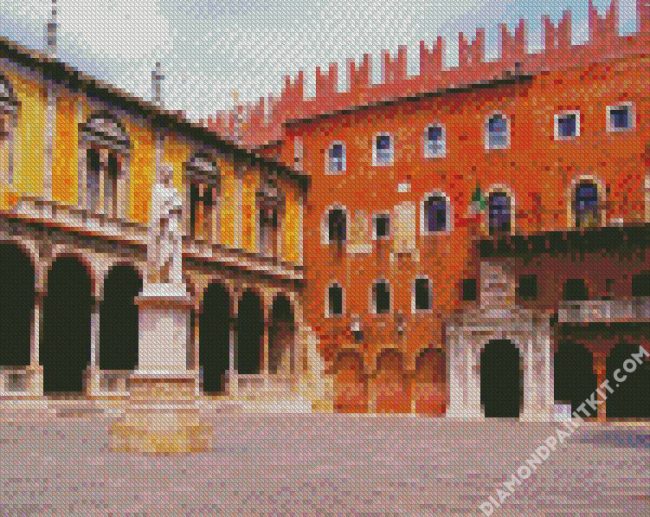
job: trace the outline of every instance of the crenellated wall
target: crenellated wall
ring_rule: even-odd
[[[529,53],[527,44],[528,24],[522,19],[513,31],[501,23],[499,53],[495,60],[485,61],[485,29],[479,27],[473,39],[459,33],[459,63],[457,67],[446,67],[444,60],[445,40],[439,36],[430,48],[425,41],[420,41],[419,58],[419,74],[410,76],[407,72],[407,47],[400,46],[395,57],[388,51],[382,52],[382,80],[374,85],[371,78],[371,56],[365,53],[360,63],[353,59],[347,61],[347,90],[338,91],[339,70],[337,63],[332,63],[327,70],[317,68],[315,74],[316,92],[314,97],[306,98],[304,94],[304,71],[299,71],[294,79],[286,75],[280,96],[261,97],[257,102],[239,105],[229,112],[218,113],[207,120],[208,127],[219,134],[236,139],[246,146],[256,148],[283,138],[283,122],[398,97],[407,96],[461,84],[466,84],[493,79],[514,72],[516,63],[518,72],[529,73],[561,69],[569,63],[573,65],[584,65],[604,59],[647,52],[650,42],[650,8],[644,0],[637,0],[638,30],[635,35],[623,36],[619,35],[619,1],[613,0],[605,13],[601,15],[589,0],[589,38],[585,44],[572,45],[572,12],[567,10],[556,25],[549,16],[542,16],[542,29],[544,36],[544,49],[537,53]]]

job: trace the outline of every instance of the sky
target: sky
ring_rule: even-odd
[[[314,93],[314,68],[338,61],[340,88],[345,88],[345,63],[348,57],[360,58],[365,51],[373,54],[373,77],[379,81],[381,50],[388,49],[394,53],[400,44],[409,46],[409,72],[417,74],[419,41],[433,42],[439,34],[447,38],[446,65],[453,65],[457,59],[457,31],[473,34],[477,25],[487,28],[487,56],[496,56],[499,23],[506,22],[513,28],[521,17],[529,20],[529,48],[535,50],[541,46],[541,14],[549,14],[556,22],[565,8],[573,10],[574,42],[579,43],[587,38],[587,0],[332,0],[59,0],[58,57],[81,70],[143,98],[149,98],[151,72],[156,61],[161,61],[165,77],[163,97],[166,108],[185,111],[191,118],[202,118],[233,105],[233,92],[237,91],[241,100],[252,100],[281,90],[284,75],[306,70],[306,94]],[[30,48],[43,50],[46,24],[50,9],[50,0],[0,0],[0,34]],[[621,0],[621,32],[629,33],[635,30],[635,0]],[[603,13],[610,0],[596,0],[595,4]]]

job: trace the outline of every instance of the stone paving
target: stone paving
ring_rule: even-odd
[[[467,423],[412,417],[325,415],[213,415],[216,432],[214,451],[200,455],[153,456],[112,453],[107,451],[109,416],[33,419],[23,418],[0,422],[0,515],[54,514],[58,515],[137,514],[350,514],[479,514],[478,505],[498,489],[558,425],[498,421]],[[622,425],[585,424],[528,479],[521,484],[494,515],[650,515],[650,424]]]

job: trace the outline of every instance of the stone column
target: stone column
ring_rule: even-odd
[[[268,385],[269,371],[269,342],[270,310],[265,296],[263,300],[264,305],[263,310],[263,321],[262,344],[262,371],[264,378],[265,389]]]
[[[44,165],[43,188],[43,197],[48,200],[52,200],[52,190],[53,184],[52,180],[53,162],[55,150],[54,148],[56,121],[56,111],[57,93],[54,84],[48,82],[47,86],[46,101],[45,137],[44,148]]]
[[[238,394],[237,362],[237,333],[236,329],[237,321],[237,317],[235,314],[230,322],[229,329],[229,396],[237,396]]]
[[[90,362],[87,374],[88,383],[86,390],[89,395],[97,394],[100,390],[99,381],[100,381],[99,360],[100,334],[100,304],[98,299],[93,299],[91,307],[90,330]]]
[[[235,178],[235,188],[234,227],[234,247],[241,250],[242,244],[242,227],[243,205],[243,171],[236,169]]]
[[[449,356],[447,368],[448,375],[447,382],[449,393],[449,406],[447,410],[447,416],[451,418],[462,418],[463,414],[464,400],[464,392],[463,379],[464,375],[463,362],[463,357],[461,348],[461,341],[459,336],[455,334],[455,331],[452,327],[449,332],[448,345]]]
[[[95,212],[98,214],[102,214],[106,213],[105,206],[104,207],[105,199],[105,184],[108,167],[108,150],[104,148],[100,150],[100,168],[98,177],[99,183],[99,190],[97,206]]]
[[[43,373],[40,364],[40,339],[42,316],[41,318],[44,298],[44,294],[42,290],[35,291],[34,310],[32,316],[32,320],[30,340],[30,368],[31,372],[30,379],[30,393],[34,396],[42,396],[43,392]]]

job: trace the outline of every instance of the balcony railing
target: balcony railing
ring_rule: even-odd
[[[561,302],[558,311],[558,319],[559,323],[583,323],[650,322],[650,297],[641,297],[625,300],[601,300],[567,301]]]
[[[27,196],[20,199],[12,213],[22,218],[27,218],[72,231],[126,242],[143,247],[146,245],[148,227],[144,224],[94,213],[89,210],[39,198]],[[211,262],[217,262],[223,265],[251,271],[257,271],[268,275],[295,280],[303,280],[303,266],[285,262],[276,257],[271,257],[245,250],[229,248],[220,244],[194,239],[185,235],[183,239],[183,252],[185,257]]]

